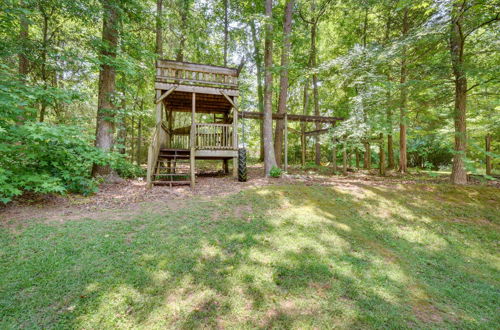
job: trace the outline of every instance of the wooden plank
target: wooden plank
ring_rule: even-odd
[[[305,132],[305,135],[308,136],[312,136],[324,134],[329,132],[330,128],[325,128],[327,129],[321,129]]]
[[[173,92],[177,87],[175,86],[169,89],[169,90],[162,94],[161,95],[161,96],[156,99],[155,103],[157,104],[159,103]]]
[[[201,150],[196,150],[195,153],[196,158],[202,157],[207,158],[214,158],[223,157],[232,158],[236,157],[237,159],[238,154],[236,150],[232,150],[208,149],[203,149]]]
[[[235,89],[239,88],[237,83],[216,82],[218,81],[205,80],[187,79],[183,78],[173,77],[161,75],[157,75],[156,77],[156,81],[177,84],[195,85],[197,86],[203,84],[210,85],[214,85],[214,87],[219,86],[225,87],[226,88]]]
[[[310,122],[333,123],[344,120],[344,118],[340,117],[313,116],[305,115],[296,115],[288,114],[287,116],[288,121]],[[263,119],[263,112],[239,112],[239,115],[245,118],[254,119]],[[285,115],[281,114],[273,113],[272,118],[274,120],[279,119],[283,119]]]
[[[200,64],[194,63],[165,60],[160,59],[156,61],[156,67],[161,68],[181,70],[187,70],[206,73],[227,75],[235,77],[239,76],[238,75],[238,71],[236,68],[232,68],[210,65]]]
[[[158,89],[165,90],[169,89],[174,86],[177,86],[176,91],[186,92],[193,93],[207,94],[220,95],[221,88],[219,88],[191,86],[171,84],[159,82],[155,82],[155,88]],[[226,94],[230,96],[239,96],[239,91],[230,89],[222,89]]]

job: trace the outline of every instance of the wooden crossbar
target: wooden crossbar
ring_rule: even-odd
[[[341,117],[330,117],[320,116],[298,115],[288,114],[287,117],[288,121],[310,122],[329,123],[335,123],[345,119]],[[237,114],[243,118],[256,119],[263,119],[263,112],[250,112],[242,111]],[[283,114],[272,113],[272,119],[274,120],[281,119],[285,119]]]

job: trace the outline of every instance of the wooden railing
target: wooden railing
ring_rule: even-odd
[[[184,135],[172,135],[171,146],[169,146],[173,149],[189,149],[190,145],[190,136],[188,135],[182,134]]]
[[[214,87],[228,89],[238,89],[238,74],[236,69],[221,67],[196,64],[163,60],[158,60],[156,66],[156,81],[175,84],[210,87]]]
[[[196,149],[234,149],[233,140],[233,124],[199,123],[194,124],[196,143],[195,145]]]

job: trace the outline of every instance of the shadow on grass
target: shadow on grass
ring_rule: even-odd
[[[0,318],[2,327],[72,327],[76,328],[167,327],[185,328],[250,326],[255,327],[408,327],[416,326],[489,327],[499,321],[495,311],[499,301],[498,269],[491,265],[488,247],[495,247],[499,234],[484,233],[484,228],[476,228],[473,235],[449,223],[434,224],[440,216],[430,217],[429,223],[414,220],[430,206],[413,203],[411,191],[398,195],[379,188],[360,185],[361,190],[370,192],[369,197],[359,198],[348,192],[326,187],[293,185],[251,190],[210,202],[194,200],[181,210],[156,214],[147,212],[133,221],[84,220],[56,226],[34,225],[16,236],[4,230],[0,235]],[[385,217],[376,212],[392,205],[406,212]],[[447,211],[447,206],[435,204],[436,210]],[[470,250],[483,244],[475,256]],[[475,276],[476,268],[482,268],[481,275]],[[484,241],[476,235],[486,234]],[[421,236],[429,235],[429,242]]]

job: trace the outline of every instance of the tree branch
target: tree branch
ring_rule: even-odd
[[[496,76],[495,78],[492,78],[475,84],[468,88],[467,91],[468,92],[474,88],[479,86],[493,81],[500,81],[500,80],[497,80]]]
[[[468,37],[471,34],[480,28],[500,20],[500,11],[499,13],[495,13],[497,14],[492,18],[484,22],[473,28],[468,32],[464,35],[464,39]]]

